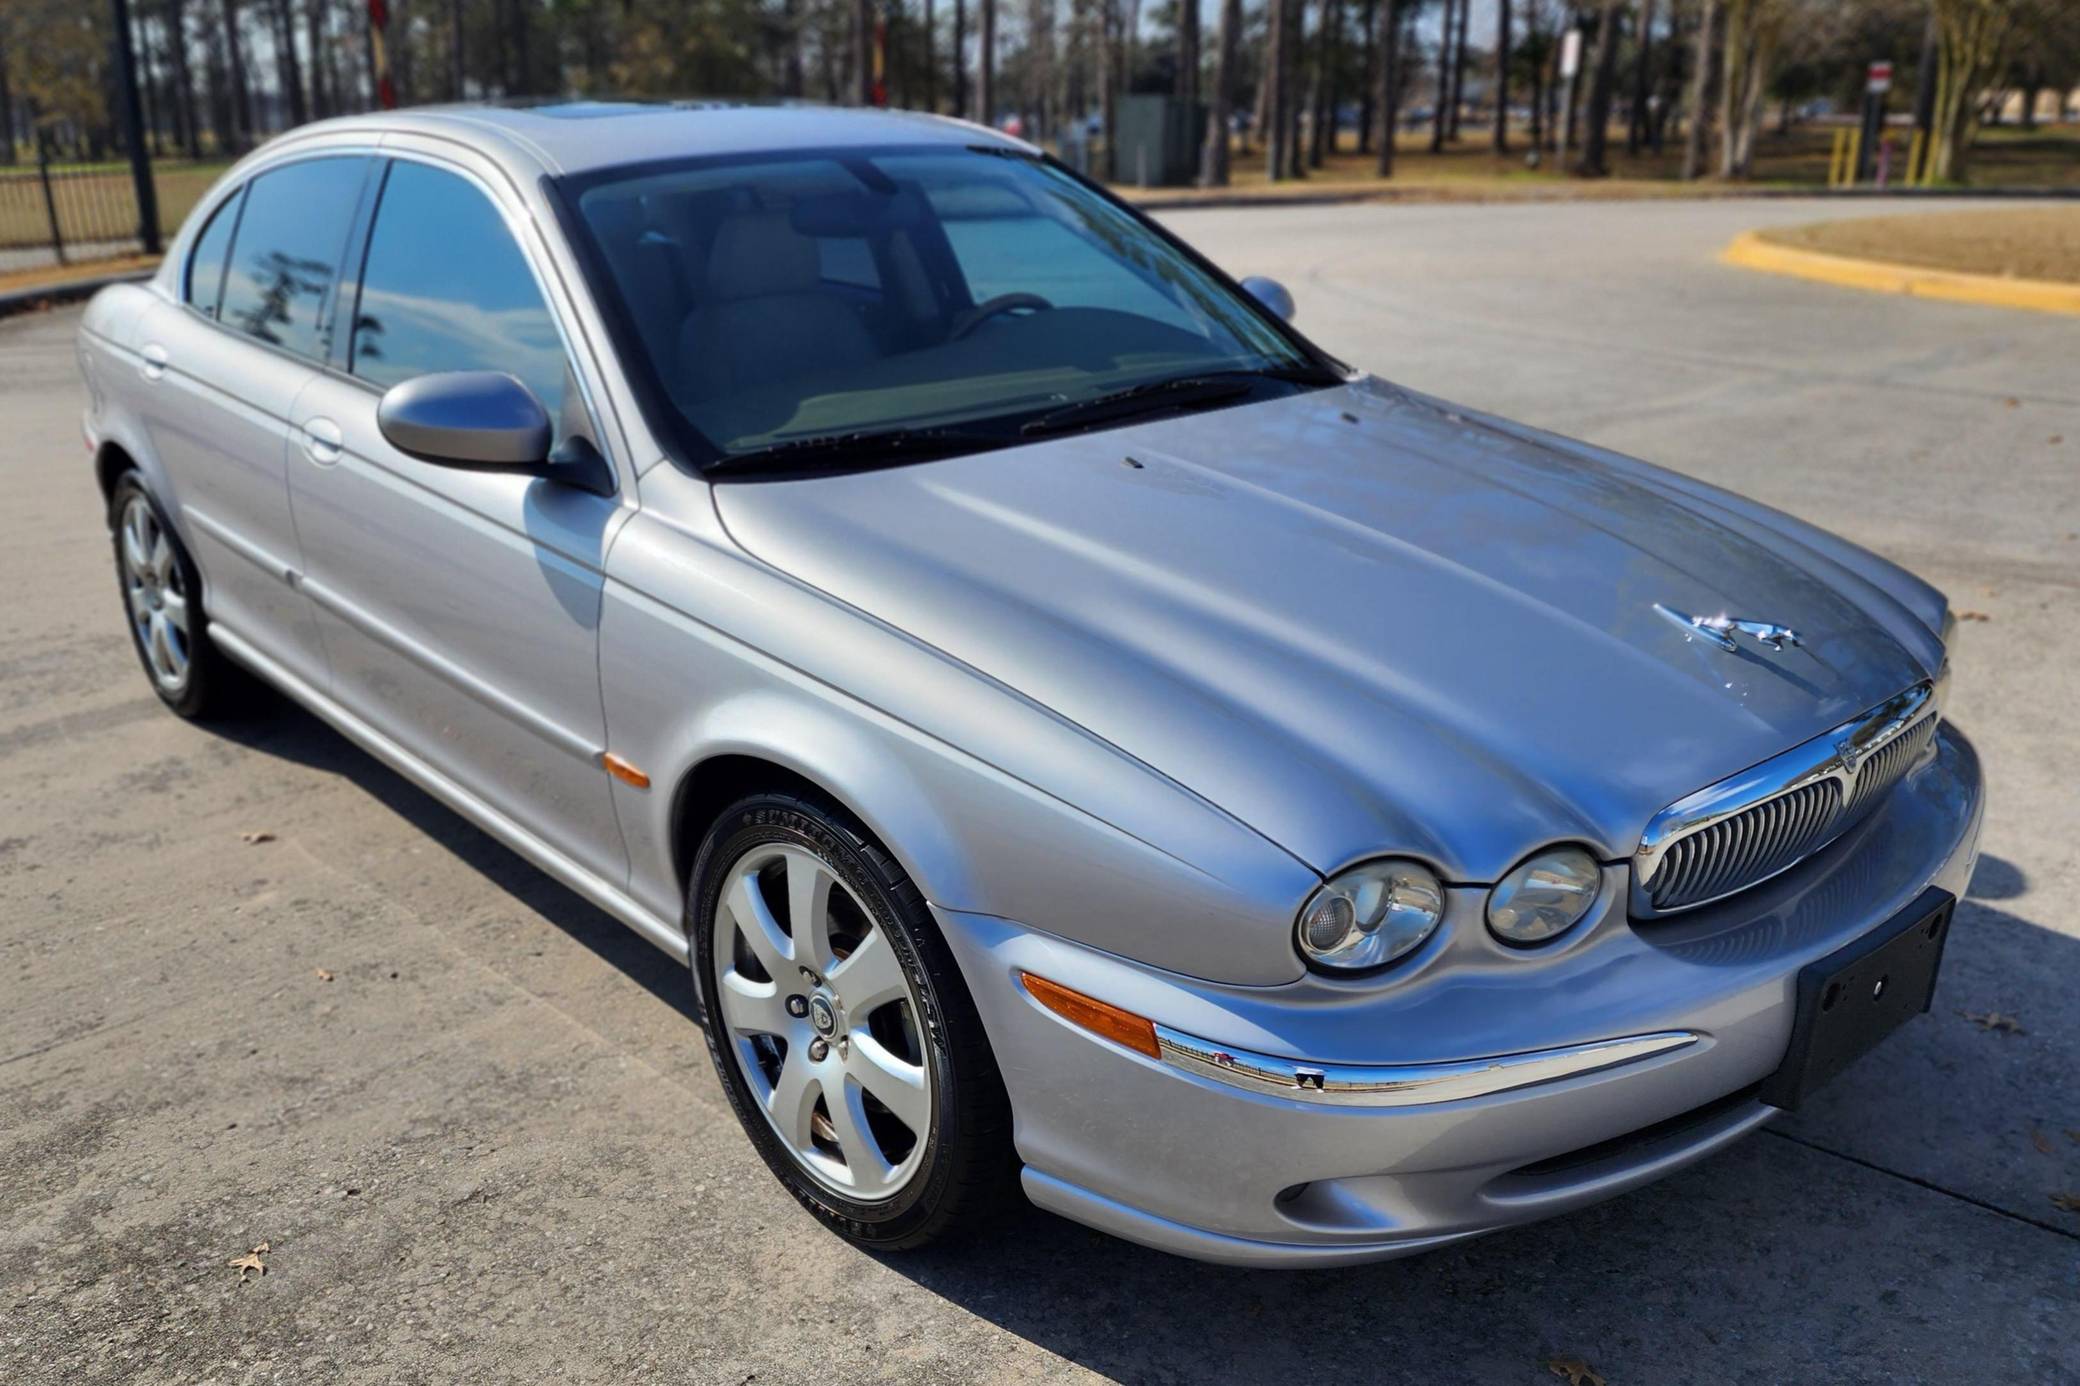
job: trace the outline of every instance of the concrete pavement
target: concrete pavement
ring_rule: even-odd
[[[823,1234],[774,1185],[734,1125],[699,1042],[678,968],[299,711],[276,703],[237,729],[199,731],[159,711],[125,642],[78,426],[71,312],[0,322],[0,1097],[0,1381],[1055,1381],[1551,1381],[1547,1359],[1582,1358],[1614,1386],[1715,1381],[2080,1381],[2080,1218],[2050,1200],[2080,1189],[2080,921],[2065,903],[2080,884],[2080,739],[2070,714],[2080,676],[2080,329],[2066,320],[1873,296],[1740,272],[1713,261],[1735,231],[1831,209],[1778,202],[1195,211],[1169,220],[1234,272],[1282,276],[1325,346],[1415,386],[1653,458],[1811,517],[1917,567],[1968,612],[1957,656],[1956,714],[1977,739],[1994,786],[1983,867],[1958,921],[1937,1005],[1796,1118],[1681,1176],[1585,1213],[1419,1259],[1348,1272],[1277,1276],[1202,1267],[1123,1245],[1033,1212],[983,1250],[876,1261]],[[267,1274],[244,1281],[225,1263],[265,1240]],[[2013,1016],[2023,1032],[1984,1029],[1958,1012]]]

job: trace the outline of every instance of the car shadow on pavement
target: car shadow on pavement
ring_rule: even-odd
[[[245,716],[210,726],[214,733],[256,751],[275,756],[349,780],[529,910],[535,912],[669,1006],[698,1023],[700,1010],[685,968],[610,915],[548,875],[347,738],[312,713],[270,689],[260,689]]]
[[[2080,942],[1983,903],[2025,893],[2021,868],[1987,856],[1958,915],[1935,1004],[1794,1116],[1672,1178],[1579,1212],[1408,1259],[1334,1270],[1270,1273],[1194,1263],[1105,1236],[1019,1203],[979,1242],[871,1261],[971,1314],[1089,1371],[1131,1382],[1536,1381],[1575,1361],[1617,1383],[1822,1380],[2051,1379],[2070,1369],[2069,1326],[2080,1307],[2080,1219],[2049,1200],[2080,1185],[2080,1034],[2070,978],[2080,974]],[[682,967],[300,708],[279,700],[219,733],[252,749],[347,778],[523,905],[697,1024],[698,1010]],[[785,1199],[777,1186],[750,1195]]]

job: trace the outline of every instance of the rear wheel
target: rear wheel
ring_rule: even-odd
[[[177,714],[198,720],[227,711],[240,677],[209,641],[206,617],[202,610],[200,573],[135,471],[122,475],[111,492],[109,512],[115,563],[128,627],[135,648],[155,693]]]
[[[843,1236],[875,1250],[908,1249],[972,1227],[1009,1202],[1016,1165],[1010,1151],[1008,1103],[971,1000],[921,897],[897,864],[836,806],[804,796],[768,794],[742,800],[723,815],[700,849],[689,892],[696,979],[705,1008],[707,1043],[740,1121],[775,1174],[806,1207]]]

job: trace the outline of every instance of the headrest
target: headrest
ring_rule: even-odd
[[[733,215],[719,223],[707,263],[706,283],[709,294],[718,299],[736,299],[815,289],[822,281],[821,256],[816,242],[793,229],[785,212],[759,212]]]

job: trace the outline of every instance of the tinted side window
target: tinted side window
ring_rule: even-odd
[[[222,203],[197,239],[189,260],[184,288],[184,300],[212,318],[217,315],[223,283],[225,266],[244,193],[243,188]]]
[[[309,159],[260,175],[249,188],[225,280],[221,321],[263,340],[309,356],[323,356],[319,335],[320,314],[335,279],[360,194],[366,160],[359,157]]]
[[[500,369],[526,383],[554,418],[561,416],[565,395],[566,361],[560,337],[530,269],[497,208],[462,176],[403,160],[392,164],[370,234],[350,352],[351,373],[383,388],[429,372]]]

